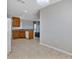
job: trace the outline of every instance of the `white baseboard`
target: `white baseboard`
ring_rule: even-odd
[[[49,48],[51,48],[60,52],[68,55],[72,56],[72,53],[68,52],[58,48],[54,47],[51,46],[43,43],[40,43],[40,44]]]

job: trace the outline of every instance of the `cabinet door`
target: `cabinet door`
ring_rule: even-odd
[[[25,38],[25,31],[19,31],[19,38]]]
[[[19,37],[19,32],[17,30],[13,30],[12,35],[13,39],[15,39]]]
[[[20,18],[14,17],[12,19],[12,26],[15,27],[20,27]]]
[[[16,39],[25,38],[25,31],[23,30],[13,30],[12,35],[13,39]]]
[[[32,31],[29,31],[29,39],[33,39],[34,38],[33,33]]]

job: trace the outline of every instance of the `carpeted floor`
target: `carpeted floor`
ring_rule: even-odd
[[[38,40],[34,40],[20,39],[16,39],[18,40],[13,40],[12,47],[12,51],[9,55],[7,59],[72,59],[71,56],[69,56],[67,55],[54,50],[44,46],[41,46]]]

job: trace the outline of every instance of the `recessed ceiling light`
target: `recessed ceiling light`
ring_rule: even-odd
[[[23,11],[26,13],[29,11],[25,10]]]
[[[25,0],[16,0],[24,4],[25,2]]]
[[[49,0],[37,0],[37,4],[42,5],[48,5],[49,4]]]

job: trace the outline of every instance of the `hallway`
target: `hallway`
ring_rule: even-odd
[[[18,40],[13,40],[12,45],[12,52],[9,54],[8,59],[72,59],[71,56],[66,55],[62,53],[58,52],[54,50],[40,45],[39,41],[35,40],[21,39],[16,39]]]

